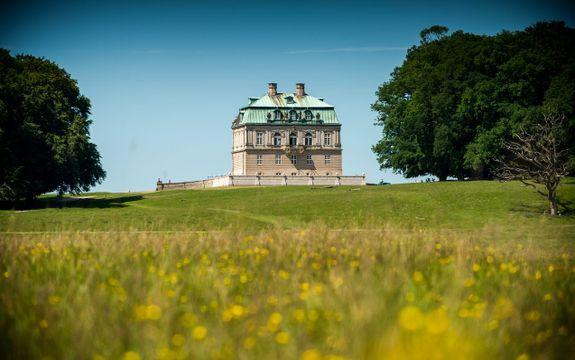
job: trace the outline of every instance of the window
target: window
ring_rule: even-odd
[[[313,120],[313,115],[311,111],[310,110],[306,110],[305,113],[305,119],[306,121],[310,121]]]
[[[296,172],[292,172],[291,174],[292,176],[296,176],[298,174]]]
[[[312,134],[310,133],[306,133],[304,141],[305,141],[305,145],[307,146],[311,146],[312,145],[313,137],[312,139]]]
[[[274,175],[280,176],[283,174],[280,172],[276,172],[276,174]]]
[[[275,157],[275,164],[277,165],[281,165],[282,163],[281,154],[276,154]]]
[[[273,142],[274,146],[280,146],[281,144],[281,134],[277,133],[274,134]]]
[[[256,164],[258,165],[262,165],[263,160],[262,159],[262,155],[256,155]]]
[[[256,135],[256,145],[263,145],[263,133],[261,132],[257,132]]]
[[[328,164],[331,164],[331,155],[325,155],[325,158],[324,158],[326,166]]]
[[[291,133],[289,137],[289,145],[292,146],[296,146],[297,144],[297,134],[295,133]]]
[[[297,155],[293,154],[292,154],[290,160],[292,165],[293,163],[293,165],[297,164]]]
[[[292,121],[297,121],[298,117],[298,115],[296,111],[294,110],[290,110],[289,115],[289,120]]]
[[[331,135],[333,134],[329,133],[324,133],[324,145],[327,146],[331,146],[331,141],[332,137]]]
[[[331,174],[328,172],[327,171],[326,176],[329,176]]]
[[[312,155],[306,155],[306,163],[309,165],[313,164]]]
[[[274,120],[281,120],[282,116],[282,114],[280,110],[275,110],[274,113]]]

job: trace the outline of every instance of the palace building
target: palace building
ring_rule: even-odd
[[[240,109],[232,124],[233,137],[232,156],[232,175],[265,176],[342,176],[342,153],[340,132],[341,126],[333,106],[325,102],[323,98],[317,98],[307,94],[303,83],[296,84],[295,93],[278,93],[276,83],[269,83],[267,94],[258,98],[249,98],[248,105]]]
[[[233,139],[232,144],[232,171],[228,174],[195,181],[162,182],[159,178],[155,190],[200,189],[217,187],[250,186],[352,186],[365,185],[365,175],[343,176],[342,169],[341,126],[333,106],[325,102],[323,98],[317,98],[307,94],[303,83],[296,84],[295,93],[277,93],[277,83],[269,83],[267,94],[258,98],[249,98],[248,105],[240,109],[232,124]]]

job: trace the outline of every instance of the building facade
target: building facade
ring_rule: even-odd
[[[250,98],[247,106],[241,108],[232,125],[233,136],[232,155],[232,175],[263,176],[342,176],[341,126],[333,106],[320,99],[307,94],[303,83],[298,83],[294,93],[277,93],[277,84],[269,82],[267,94],[259,98]]]

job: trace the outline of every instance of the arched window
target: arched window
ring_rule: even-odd
[[[296,111],[294,110],[290,110],[289,115],[289,120],[292,121],[297,121],[298,116]]]
[[[291,133],[289,137],[289,145],[292,146],[296,146],[297,144],[297,134],[295,133]]]
[[[310,121],[313,120],[313,115],[311,111],[310,110],[306,110],[305,113],[305,119],[306,121]]]
[[[275,110],[274,113],[274,120],[281,120],[282,115],[280,110]]]
[[[313,138],[311,133],[306,133],[305,136],[305,142],[304,142],[306,146],[311,146],[313,141]]]
[[[273,142],[274,146],[280,146],[281,144],[281,134],[277,133],[275,133],[273,138]]]

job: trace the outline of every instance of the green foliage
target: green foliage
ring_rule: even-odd
[[[95,145],[90,142],[89,129],[91,122],[88,117],[90,112],[90,100],[81,95],[75,80],[71,79],[69,74],[52,62],[45,59],[26,55],[11,56],[8,51],[0,48],[0,200],[16,200],[22,198],[30,199],[40,194],[54,191],[76,193],[87,190],[104,179],[105,173],[100,164],[100,156]]]
[[[449,176],[460,178],[470,177],[489,178],[496,158],[502,155],[503,144],[521,124],[537,121],[542,113],[552,111],[563,113],[569,118],[568,133],[575,133],[575,30],[560,22],[538,23],[520,32],[502,32],[494,36],[481,36],[457,31],[446,37],[446,28],[435,26],[421,32],[422,43],[410,49],[403,64],[394,70],[389,81],[379,87],[376,102],[371,106],[378,114],[377,125],[383,126],[383,138],[373,147],[382,168],[390,168],[409,177],[432,174],[443,180]],[[570,137],[570,147],[575,154],[575,140]]]

